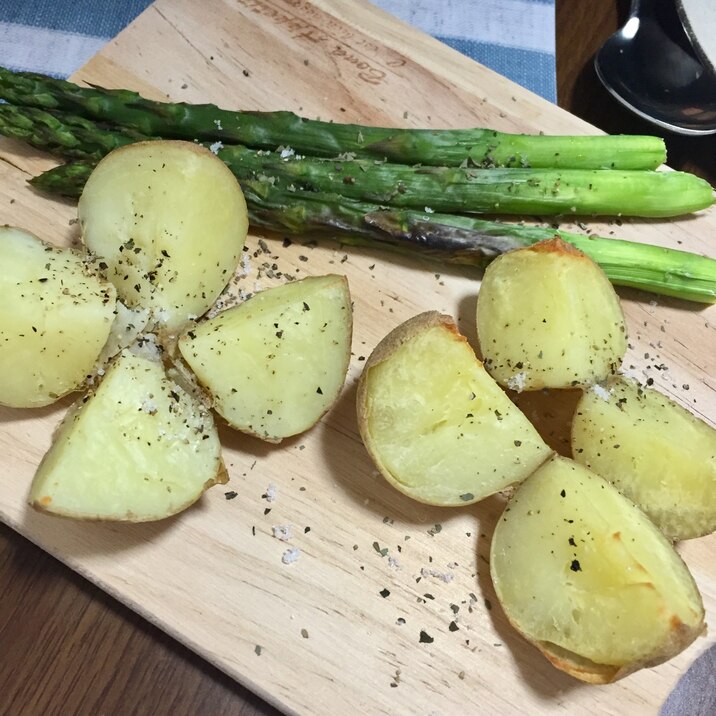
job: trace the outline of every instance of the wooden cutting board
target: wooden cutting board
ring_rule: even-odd
[[[552,714],[654,714],[680,676],[714,638],[702,638],[673,661],[606,687],[586,686],[559,672],[511,630],[497,602],[488,571],[489,538],[504,502],[499,496],[462,509],[439,509],[417,504],[393,490],[377,474],[358,437],[354,408],[355,386],[365,357],[392,327],[421,311],[436,309],[455,316],[469,339],[475,339],[474,309],[480,276],[470,270],[432,266],[367,250],[344,250],[330,243],[283,246],[280,237],[266,236],[267,254],[251,235],[251,272],[240,284],[248,292],[273,284],[262,269],[265,263],[298,277],[328,272],[346,273],[355,302],[353,357],[343,397],[322,423],[308,433],[275,447],[224,429],[222,435],[232,482],[213,489],[187,513],[155,525],[83,524],[36,514],[25,506],[32,474],[70,400],[39,411],[0,409],[0,518],[284,711],[317,714]],[[77,74],[77,78],[110,87],[130,87],[156,98],[218,103],[226,107],[293,110],[310,117],[386,125],[450,127],[484,125],[507,131],[596,132],[594,128],[366,3],[347,0],[159,0]],[[622,290],[631,346],[625,366],[713,424],[716,419],[715,310]],[[59,245],[76,241],[75,205],[39,196],[24,181],[53,163],[11,141],[1,140],[0,157],[0,222],[22,226]],[[715,255],[716,215],[710,211],[675,222],[619,222],[589,226],[593,231]],[[704,595],[708,621],[716,622],[716,539],[712,536],[678,546]],[[537,395],[520,400],[529,417],[542,421],[553,442],[563,448],[571,402]],[[272,526],[291,524],[300,559],[287,566],[280,558],[288,545],[272,537]],[[275,486],[276,500],[266,500],[268,485]]]

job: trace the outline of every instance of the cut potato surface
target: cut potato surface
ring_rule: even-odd
[[[347,280],[338,274],[308,278],[262,291],[242,304],[229,309],[185,332],[177,342],[181,355],[211,397],[216,410],[232,427],[270,441],[275,441],[305,431],[317,422],[336,400],[344,383],[350,356],[352,329],[352,310]]]
[[[524,479],[552,453],[535,429],[484,369],[464,337],[460,335],[452,319],[435,312],[428,312],[410,319],[385,337],[372,353],[360,379],[357,402],[359,427],[365,445],[382,474],[395,487],[416,500],[435,505],[455,506],[475,502]]]
[[[114,318],[116,295],[114,287],[93,273],[81,256],[68,249],[54,248],[26,231],[6,226],[0,228],[0,338],[0,404],[15,407],[37,407],[47,405],[81,386],[92,372],[110,332]]]
[[[554,239],[501,255],[487,267],[480,288],[477,304],[477,327],[480,346],[487,370],[502,385],[516,391],[587,386],[603,380],[618,369],[627,348],[625,323],[617,295],[604,273],[590,258],[560,239]]]
[[[30,503],[40,510],[72,518],[141,522],[161,519],[179,512],[195,502],[209,486],[227,481],[217,432],[210,413],[165,377],[162,364],[125,350],[111,365],[97,389],[76,403],[63,421],[35,476],[30,493]]]
[[[572,451],[576,461],[585,465],[609,481],[644,510],[666,536],[673,540],[686,539],[708,534],[716,530],[716,431],[656,390],[642,387],[636,382],[621,378],[584,393],[577,406],[572,427]]]
[[[608,683],[640,668],[659,664],[686,648],[704,629],[704,607],[692,576],[669,542],[643,513],[611,485],[586,468],[565,458],[555,457],[540,468],[518,488],[494,531],[491,549],[491,573],[498,598],[510,622],[521,634],[536,645],[554,665],[582,680],[594,683]]]
[[[238,264],[246,236],[248,224],[246,206],[242,192],[233,174],[212,152],[192,143],[173,141],[156,141],[133,144],[114,151],[101,160],[87,182],[79,202],[79,215],[84,243],[106,265],[108,278],[114,283],[121,299],[127,306],[151,308],[155,321],[169,331],[176,330],[190,319],[203,315],[212,305],[230,279]]]

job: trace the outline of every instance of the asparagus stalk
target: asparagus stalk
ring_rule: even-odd
[[[421,254],[444,262],[482,267],[500,253],[558,236],[583,251],[599,264],[613,283],[688,300],[709,303],[716,302],[716,260],[681,251],[615,239],[581,235],[560,230],[483,220],[472,217],[383,208],[377,205],[328,194],[286,189],[267,180],[248,179],[241,182],[247,201],[251,225],[294,235],[326,234],[345,244],[377,246],[413,256]],[[30,180],[36,188],[52,193],[77,197],[94,166],[94,162],[75,162],[52,169]]]
[[[148,135],[213,142],[237,143],[256,148],[273,150],[280,146],[289,146],[298,152],[331,158],[346,153],[399,163],[441,166],[459,166],[468,161],[475,166],[489,168],[497,166],[547,168],[594,169],[654,169],[665,161],[665,144],[660,138],[647,136],[559,136],[510,134],[482,128],[442,130],[374,127],[306,119],[289,112],[229,111],[213,105],[160,102],[146,99],[131,91],[84,87],[62,80],[32,73],[13,72],[0,67],[0,98],[14,104],[75,113],[96,120],[113,123]]]
[[[120,130],[101,126],[92,121],[78,116],[65,114],[58,116],[46,111],[29,107],[19,107],[6,103],[0,105],[0,134],[27,142],[32,146],[64,158],[75,159],[91,159],[98,160],[113,150],[130,143],[149,138],[131,129]]]
[[[433,211],[528,215],[606,215],[656,217],[674,217],[709,207],[713,202],[713,190],[708,182],[688,173],[626,170],[530,169],[473,169],[449,167],[419,167],[355,159],[343,161],[287,157],[274,153],[256,152],[237,145],[230,145],[219,150],[218,154],[239,178],[267,177],[308,190],[338,194],[348,198],[404,208],[422,209],[426,207]]]
[[[419,167],[358,159],[328,160],[296,156],[289,150],[277,153],[217,143],[216,152],[240,179],[270,177],[275,181],[315,191],[339,194],[348,198],[393,206],[449,212],[549,215],[561,214],[588,215],[598,214],[655,217],[675,216],[709,207],[714,199],[710,184],[695,176],[685,173],[624,170],[485,169],[452,167]],[[0,133],[6,133],[69,158],[95,158],[122,144],[143,139],[144,135],[132,130],[106,129],[86,119],[0,104]]]

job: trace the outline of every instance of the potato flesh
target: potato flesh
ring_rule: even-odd
[[[114,317],[116,294],[113,286],[92,273],[80,256],[69,250],[53,248],[27,232],[9,227],[0,227],[0,304],[3,308],[0,318],[0,403],[12,407],[37,407],[50,404],[63,395],[79,387],[91,373],[109,335]]]
[[[517,391],[547,388],[565,388],[590,385],[603,380],[616,371],[626,351],[626,330],[618,298],[612,286],[600,268],[587,257],[561,242],[541,242],[547,247],[536,246],[509,252],[499,257],[487,268],[479,291],[477,307],[477,326],[480,345],[487,370],[501,385]]]
[[[430,326],[402,344],[386,359],[366,369],[364,441],[383,473],[396,487],[417,500],[437,505],[462,505],[479,500],[527,477],[551,452],[525,417],[487,373],[464,338],[444,325]]]
[[[176,330],[189,319],[203,315],[212,305],[232,276],[239,262],[248,227],[246,205],[239,185],[229,169],[211,152],[191,143],[158,141],[134,144],[113,152],[103,159],[90,176],[79,202],[79,215],[84,240],[88,248],[108,266],[107,274],[127,306],[151,308],[155,319],[170,332]]]
[[[263,291],[242,304],[221,313],[185,333],[177,342],[181,355],[211,396],[216,410],[235,428],[274,441],[302,432],[315,424],[337,398],[345,380],[350,354],[352,326],[350,295],[345,277],[330,275],[309,278]]]
[[[551,644],[598,664],[622,667],[661,656],[662,661],[681,649],[668,647],[673,643],[686,645],[702,631],[704,612],[702,602],[690,573],[673,548],[645,515],[606,481],[571,460],[557,456],[534,472],[518,489],[495,530],[491,551],[491,572],[497,595],[510,621],[528,639],[549,649]]]
[[[165,377],[162,364],[124,350],[110,367],[96,391],[77,403],[64,420],[51,447],[38,469],[31,488],[30,501],[35,507],[55,514],[83,519],[146,521],[167,517],[187,507],[221,476],[222,467],[220,443],[210,413]]]
[[[716,530],[716,431],[658,392],[620,378],[610,383],[607,387],[585,392],[577,406],[572,427],[572,451],[576,461],[588,467],[612,483],[624,494],[640,506],[668,537],[675,540],[701,536]]]

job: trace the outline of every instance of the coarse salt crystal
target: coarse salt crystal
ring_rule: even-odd
[[[272,483],[270,483],[267,488],[265,494],[265,499],[269,502],[274,502],[277,498],[277,490],[276,486]]]
[[[521,371],[508,379],[507,384],[508,388],[517,392],[521,392],[525,387],[527,378],[527,374],[525,371]]]
[[[209,146],[210,151],[215,154],[219,154],[218,153],[224,146],[222,142],[220,141],[216,141]]]
[[[273,536],[278,539],[282,541],[289,541],[293,538],[292,527],[291,523],[284,525],[276,525],[272,527]]]
[[[592,387],[592,391],[593,391],[595,395],[604,401],[609,402],[611,394],[611,391],[598,384],[594,384]]]
[[[141,405],[141,410],[153,416],[157,411],[157,405],[155,401],[150,398],[146,398]]]
[[[452,582],[455,576],[451,573],[443,573],[438,571],[434,569],[430,569],[423,567],[421,570],[421,576],[425,578],[428,577],[433,577],[442,581],[446,583]]]
[[[286,550],[282,556],[282,562],[285,564],[291,564],[297,561],[300,556],[300,550],[296,548],[291,548]]]

